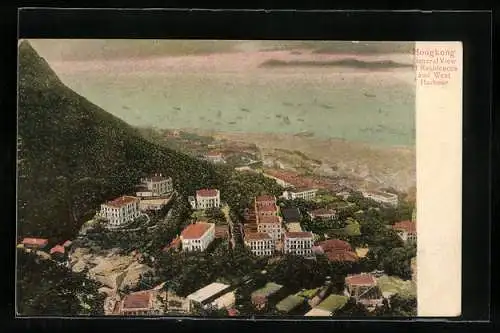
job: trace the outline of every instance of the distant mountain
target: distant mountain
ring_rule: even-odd
[[[198,187],[216,185],[221,180],[213,166],[147,141],[132,127],[93,104],[64,85],[42,57],[41,58],[27,41],[23,41],[19,46],[18,162],[18,236],[41,236],[57,240],[73,236],[83,222],[93,215],[101,202],[126,193],[133,193],[134,186],[140,177],[148,173],[159,172],[173,176],[177,189],[184,193],[190,193]]]
[[[414,65],[396,62],[391,60],[377,61],[363,61],[355,59],[349,59],[345,59],[324,61],[314,60],[298,60],[286,61],[275,59],[271,59],[263,62],[259,67],[283,67],[287,66],[290,67],[343,67],[373,70],[385,69],[400,68],[410,68]]]

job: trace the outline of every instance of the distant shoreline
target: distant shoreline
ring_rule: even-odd
[[[331,67],[346,67],[360,69],[376,70],[400,68],[412,68],[414,64],[408,64],[397,62],[390,60],[368,61],[364,61],[353,58],[344,58],[346,59],[334,60],[292,60],[288,61],[276,59],[270,59],[263,62],[260,67]]]

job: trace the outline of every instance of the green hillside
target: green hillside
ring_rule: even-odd
[[[216,171],[211,165],[193,159],[187,156],[156,145],[143,139],[135,129],[90,102],[64,85],[48,65],[46,61],[37,54],[28,42],[24,40],[19,47],[18,164],[18,236],[42,236],[56,240],[73,236],[83,222],[93,215],[101,202],[125,193],[131,193],[139,178],[147,173],[158,172],[171,175],[178,190],[182,193],[190,193],[198,187],[217,185],[220,180]]]

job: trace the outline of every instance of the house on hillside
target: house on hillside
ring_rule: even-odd
[[[399,221],[401,222],[396,222],[392,227],[392,229],[396,231],[399,237],[405,242],[416,242],[417,240],[417,233],[416,222],[412,221]]]
[[[21,243],[22,247],[26,249],[35,250],[41,250],[45,249],[48,244],[48,239],[36,238],[24,238]]]
[[[374,200],[375,201],[382,204],[386,204],[392,206],[397,206],[399,201],[398,198],[397,194],[390,193],[382,191],[365,191],[361,193],[365,198]]]
[[[200,221],[189,225],[181,232],[180,238],[182,243],[182,251],[205,251],[215,238],[215,224]]]
[[[219,208],[221,204],[220,197],[220,191],[217,189],[201,189],[196,191],[196,197],[189,197],[188,199],[192,208],[195,209],[200,210],[212,208]]]
[[[280,241],[282,238],[283,231],[281,217],[274,215],[270,216],[261,216],[257,218],[257,233],[263,233],[267,234],[276,242]]]
[[[281,285],[277,284],[273,282],[268,282],[265,286],[255,291],[251,295],[251,301],[255,308],[260,310],[266,307],[266,305],[274,306],[277,302],[285,296],[285,288]]]
[[[159,315],[163,314],[163,307],[162,305],[165,298],[165,293],[157,289],[151,289],[149,290],[134,292],[125,296],[118,305],[118,315],[127,316],[144,316]]]
[[[258,232],[254,233],[250,232],[245,234],[244,239],[245,244],[251,251],[254,255],[259,256],[270,256],[274,253],[275,249],[275,242],[273,238],[269,234],[265,232]]]
[[[141,215],[139,205],[140,199],[130,196],[123,196],[107,202],[101,205],[101,209],[98,215],[103,219],[107,221],[106,227],[110,228],[114,228],[123,226],[129,224]]]
[[[348,242],[337,239],[330,239],[318,243],[319,252],[325,255],[330,261],[349,262],[354,262],[358,260],[358,256],[351,246]]]
[[[173,182],[171,177],[164,176],[160,173],[146,178],[141,179],[141,185],[139,185],[135,196],[142,198],[153,197],[157,197],[167,195],[173,191]]]
[[[335,217],[337,213],[336,210],[332,209],[321,208],[319,209],[313,210],[309,212],[308,213],[311,219],[319,218],[324,219],[330,219]]]
[[[191,303],[191,308],[195,307],[199,307],[207,309],[211,308],[220,309],[225,307],[229,308],[234,306],[234,302],[235,298],[234,292],[230,290],[232,286],[222,283],[214,282],[192,293],[186,297]]]
[[[282,197],[288,200],[292,200],[299,199],[307,201],[313,200],[316,196],[318,189],[312,188],[302,187],[297,188],[292,190],[288,190],[283,192]]]
[[[371,310],[383,304],[383,296],[381,291],[377,284],[377,280],[372,274],[366,273],[360,273],[362,274],[350,275],[345,278],[345,289],[344,294],[346,296],[354,298],[357,302],[362,304]]]
[[[284,253],[287,254],[299,255],[307,257],[312,256],[313,236],[312,232],[286,232],[284,235]]]
[[[218,151],[212,151],[207,153],[202,157],[207,161],[213,163],[225,163],[225,161],[222,153]]]

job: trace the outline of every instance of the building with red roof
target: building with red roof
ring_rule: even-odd
[[[282,221],[281,217],[274,215],[269,216],[258,216],[256,223],[257,225],[257,231],[261,233],[265,233],[269,235],[275,242],[281,240],[283,232]]]
[[[48,244],[48,239],[36,238],[24,238],[21,243],[25,248],[36,249],[41,249],[45,248]]]
[[[112,228],[119,227],[127,224],[131,222],[140,216],[140,209],[139,207],[140,199],[130,196],[122,196],[110,201],[109,201],[101,205],[101,209],[99,215],[101,218],[105,219],[108,223],[107,227]]]
[[[219,208],[221,203],[220,200],[220,191],[217,189],[201,189],[196,191],[195,197],[190,197],[189,200],[193,209],[200,209]]]
[[[288,254],[308,256],[312,255],[313,240],[313,236],[312,232],[285,232],[284,235],[284,240],[283,245],[284,253]]]
[[[141,179],[141,183],[136,193],[137,197],[155,197],[167,195],[173,191],[173,181],[171,177],[167,177],[159,173],[160,174],[155,174],[146,178]]]
[[[210,162],[215,163],[225,163],[225,161],[222,152],[218,151],[210,151],[204,155],[204,159]]]
[[[246,233],[244,239],[245,245],[250,249],[252,253],[258,256],[269,256],[273,254],[275,250],[275,244],[274,240],[268,233],[262,232],[253,232],[249,233]]]
[[[61,245],[56,245],[50,249],[50,254],[52,255],[57,254],[64,255],[65,253],[65,248]]]
[[[400,238],[405,242],[409,241],[414,242],[416,242],[417,238],[417,233],[416,222],[407,220],[408,221],[401,221],[394,224],[392,228],[396,231]]]
[[[151,289],[142,291],[134,292],[125,296],[119,304],[118,314],[124,316],[138,316],[159,315],[163,313],[160,298],[163,294],[157,289]]]
[[[381,291],[377,284],[377,280],[372,274],[366,273],[360,273],[362,274],[350,275],[345,278],[345,290],[344,292],[346,296],[352,297],[358,302],[364,305],[370,309],[372,309],[383,304],[383,296]]]
[[[209,245],[215,238],[215,224],[201,221],[189,225],[182,231],[180,236],[182,243],[182,247],[183,251],[202,251],[206,250]]]
[[[66,240],[62,245],[63,247],[67,249],[68,248],[72,245],[72,241],[68,240]]]
[[[338,239],[330,239],[325,241],[319,242],[318,245],[321,249],[321,253],[325,254],[326,257],[331,261],[354,262],[358,260],[358,256],[349,243]]]

